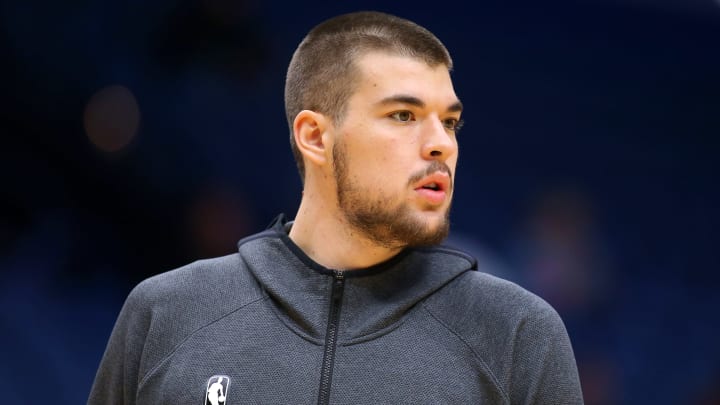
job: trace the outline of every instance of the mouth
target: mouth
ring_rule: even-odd
[[[436,183],[435,182],[431,182],[431,183],[421,186],[421,188],[426,189],[437,191],[440,190],[440,186]]]
[[[415,186],[415,190],[426,189],[424,190],[439,191],[446,192],[450,187],[450,180],[449,176],[445,173],[437,172],[420,180]]]
[[[429,176],[425,177],[415,184],[414,190],[419,194],[421,198],[432,205],[440,205],[445,201],[450,187],[450,179],[447,173],[437,172]]]

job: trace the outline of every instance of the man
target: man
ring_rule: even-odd
[[[113,332],[90,395],[90,404],[197,404],[211,382],[228,381],[224,391],[227,403],[290,404],[396,404],[401,403],[582,404],[576,365],[566,331],[556,312],[547,303],[513,284],[477,271],[475,259],[461,252],[438,246],[448,233],[454,171],[458,155],[457,135],[462,107],[454,91],[449,73],[452,63],[447,50],[433,34],[409,21],[373,11],[338,16],[315,27],[298,46],[289,67],[286,85],[286,105],[292,145],[304,185],[302,200],[294,222],[279,217],[268,230],[241,240],[237,254],[198,262],[144,281],[128,297]]]

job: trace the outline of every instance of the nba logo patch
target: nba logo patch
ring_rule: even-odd
[[[230,383],[230,377],[223,375],[215,375],[210,378],[207,383],[204,405],[226,405],[227,401],[228,391]]]

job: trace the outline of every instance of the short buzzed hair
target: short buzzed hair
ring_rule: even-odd
[[[408,20],[380,12],[365,11],[341,15],[325,21],[311,30],[296,49],[288,68],[285,89],[285,108],[290,131],[290,142],[301,178],[304,183],[305,171],[303,158],[295,142],[293,134],[293,125],[295,117],[303,110],[311,110],[329,116],[337,125],[341,122],[349,99],[357,87],[359,77],[355,62],[357,58],[371,51],[381,51],[396,55],[412,57],[422,60],[432,67],[442,64],[452,70],[452,60],[446,48],[435,35],[426,29]]]

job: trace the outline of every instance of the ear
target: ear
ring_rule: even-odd
[[[293,125],[293,134],[296,145],[306,160],[318,165],[324,165],[327,161],[327,153],[330,149],[331,145],[326,145],[330,137],[326,136],[326,132],[330,126],[330,120],[323,114],[308,110],[302,110],[295,118]]]

